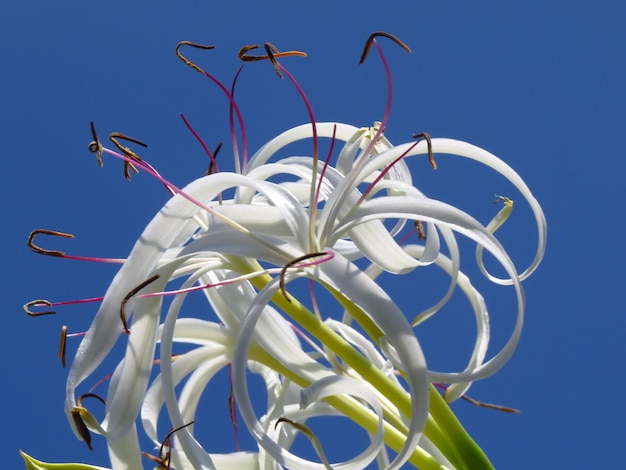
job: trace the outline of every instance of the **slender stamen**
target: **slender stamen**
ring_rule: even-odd
[[[102,146],[98,138],[95,128],[94,122],[90,120],[90,126],[92,135],[94,140],[88,145],[89,151],[96,154],[97,161],[100,167],[104,166],[103,165],[102,156]]]
[[[238,427],[236,409],[236,400],[234,394],[234,390],[232,378],[232,367],[229,363],[228,368],[227,367],[230,386],[229,396],[228,400],[229,406],[229,411],[231,422],[233,426],[233,430],[235,443],[235,448],[238,453],[240,449],[238,434]]]
[[[127,147],[122,146],[118,141],[118,139],[125,140],[146,147],[148,145],[139,140],[125,135],[117,132],[115,132],[110,134],[109,138],[116,146],[119,150],[132,160],[136,162],[141,162],[142,160],[138,155]],[[124,173],[125,177],[129,182],[131,179],[129,169],[132,169],[136,174],[140,173],[131,160],[126,160],[124,164]]]
[[[233,153],[235,165],[235,169],[237,173],[245,174],[247,170],[247,156],[246,137],[245,128],[241,128],[242,139],[244,147],[243,150],[243,155],[240,162],[239,152],[234,121],[234,100],[236,85],[239,77],[244,68],[245,64],[242,64],[236,72],[232,82],[230,92],[231,100],[229,104],[229,126],[233,148]]]
[[[315,196],[312,207],[317,207],[319,199],[319,195],[324,177],[325,173],[330,161],[336,140],[336,131],[338,125],[334,124],[330,147],[327,154],[317,185]]]
[[[162,469],[169,470],[171,467],[171,448],[170,444],[171,436],[175,433],[193,424],[196,421],[191,421],[191,422],[181,426],[169,432],[162,442],[159,451],[159,458],[145,452],[141,454],[160,465],[156,469]],[[163,455],[163,450],[166,445],[169,448],[165,455]]]
[[[435,162],[432,148],[432,144],[430,134],[425,132],[421,132],[423,133],[416,133],[412,134],[413,139],[414,138],[421,138],[425,139],[427,143],[428,155],[429,161],[433,170],[436,170],[437,168],[436,162]]]
[[[101,402],[102,404],[106,406],[106,400],[97,394],[92,392],[88,392],[78,397],[77,402],[78,406],[82,407],[82,403],[83,399],[88,398],[95,398]]]
[[[48,255],[49,256],[62,257],[66,256],[64,252],[59,250],[50,250],[42,248],[35,244],[34,241],[35,236],[39,234],[43,234],[61,237],[66,238],[74,238],[73,234],[50,230],[44,229],[36,229],[31,232],[28,239],[27,244],[32,250],[40,254]]]
[[[383,134],[386,128],[390,113],[393,93],[391,71],[381,48],[375,38],[379,36],[387,37],[397,42],[402,47],[410,53],[410,49],[405,44],[393,36],[386,33],[376,32],[371,35],[366,42],[364,52],[361,58],[361,64],[367,56],[372,44],[375,44],[383,65],[387,79],[387,96],[384,114],[382,120],[374,128],[376,131],[373,137],[370,137],[370,142],[361,154],[349,174],[345,183],[345,187],[349,187],[355,183],[361,169],[374,150],[376,145]],[[319,238],[323,241],[327,240],[329,230],[331,229],[331,222],[335,217],[337,212],[344,202],[347,196],[347,192],[342,196],[337,199],[334,206],[330,210],[330,214],[325,225],[321,229],[321,234]]]
[[[36,317],[44,315],[49,315],[56,314],[56,311],[49,310],[45,311],[38,312],[34,312],[29,308],[36,306],[52,306],[52,303],[44,299],[37,299],[27,303],[23,306],[24,312],[28,315],[32,317]]]
[[[271,60],[270,53],[274,59],[291,56],[305,57],[308,55],[304,52],[295,50],[281,52],[271,43],[268,42],[263,44],[268,55],[259,55],[257,56],[248,54],[248,52],[259,48],[259,45],[250,45],[242,47],[239,52],[239,59],[247,62],[265,60]]]
[[[176,47],[176,54],[184,63],[204,75],[216,84],[228,98],[231,106],[231,113],[233,109],[237,116],[241,132],[243,151],[242,159],[244,163],[244,168],[247,161],[247,139],[243,119],[239,109],[235,102],[232,94],[218,80],[198,66],[183,56],[180,52],[180,48],[183,46],[190,46],[196,48],[207,50],[216,48],[213,46],[208,46],[194,43],[187,41],[181,41]],[[233,142],[233,147],[235,159],[235,163],[239,173],[239,162],[236,139],[231,118],[231,126]],[[235,77],[235,81],[241,70],[240,68]]]
[[[191,61],[184,57],[180,51],[181,46],[189,46],[200,49],[207,50],[211,50],[216,48],[212,45],[204,45],[196,43],[193,43],[189,41],[182,41],[176,46],[175,51],[180,60],[181,60],[187,65],[202,74],[206,75],[207,73],[201,68]]]
[[[211,166],[215,165],[217,170],[217,163],[215,160],[215,156],[208,148],[203,140],[193,128],[185,117],[183,113],[179,113],[181,118],[188,129],[200,144],[206,153],[209,157]]]
[[[267,248],[283,255],[284,253],[277,247],[259,237],[243,226],[190,195],[163,177],[150,165],[143,161],[136,162],[137,166],[145,171],[154,178],[160,182],[173,192],[180,195],[201,209],[221,220],[233,228],[256,240]],[[130,157],[113,151],[107,148],[103,148],[103,152],[124,160],[130,160]]]
[[[375,38],[378,35],[388,37],[381,33],[373,33],[368,39],[364,53],[362,56],[362,61],[367,55],[372,43],[374,43],[383,64],[387,78],[387,97],[385,111],[382,120],[376,129],[376,132],[370,143],[363,153],[357,166],[359,168],[369,156],[381,135],[385,132],[390,113],[393,93],[391,70],[383,53],[381,48]],[[409,53],[410,49],[407,48]]]
[[[206,173],[208,175],[213,174],[215,168],[215,173],[219,173],[219,168],[218,168],[216,159],[218,154],[222,147],[222,142],[218,143],[218,144],[213,152],[213,158],[212,158]]]
[[[156,468],[156,470],[160,470],[164,468],[167,469],[167,467],[163,467],[167,464],[162,458],[158,457],[155,456],[146,452],[142,452],[142,455],[147,458],[154,462],[155,462],[159,465]]]
[[[76,407],[71,410],[71,414],[78,433],[86,443],[90,451],[94,451],[91,445],[91,436],[90,432],[84,422],[81,413],[83,411],[87,412],[85,408],[80,407]]]
[[[169,432],[168,434],[162,442],[161,446],[159,450],[159,455],[163,455],[162,454],[163,449],[167,442],[168,448],[169,446],[169,442],[174,433],[175,433],[181,430],[194,424],[195,422],[196,421],[192,421],[188,423],[178,427]],[[168,450],[168,454],[170,453]],[[168,464],[169,466],[169,462],[168,460]]]
[[[476,406],[485,408],[492,409],[509,413],[521,414],[520,410],[510,407],[501,405],[493,404],[479,401],[464,394],[460,397],[472,404]],[[448,386],[438,383],[433,383],[434,386],[442,390],[447,390]]]
[[[53,311],[34,312],[29,308],[36,306],[46,306],[51,307],[55,306],[70,305],[95,302],[102,301],[104,297],[100,296],[100,297],[87,298],[83,299],[67,301],[55,302],[51,302],[47,300],[43,299],[39,299],[31,301],[24,305],[24,312],[30,316],[38,316],[51,314],[55,314],[57,312]]]
[[[138,295],[137,298],[162,297],[179,295],[221,286],[234,284],[255,278],[267,274],[272,274],[281,272],[278,268],[273,269],[265,269],[230,278],[218,282],[199,285],[168,291],[149,293]]]
[[[62,327],[60,339],[59,353],[59,357],[62,363],[62,367],[65,368],[66,366],[66,356],[65,351],[66,353],[67,330],[67,327],[68,326],[64,325]]]
[[[265,60],[269,60],[272,64],[279,78],[283,78],[279,65],[276,59],[283,57],[293,56],[306,57],[306,53],[299,51],[291,51],[281,52],[271,43],[267,42],[263,44],[267,55],[260,55],[256,56],[248,54],[248,51],[256,49],[260,46],[256,45],[250,45],[242,47],[239,52],[239,56],[240,60],[247,62]]]
[[[421,240],[426,240],[427,238],[422,221],[417,220],[415,221],[414,222],[414,226],[418,233],[418,241]]]
[[[279,78],[283,78],[279,68],[278,63],[275,57],[274,52],[278,53],[279,52],[277,48],[270,43],[264,43],[264,47],[266,51],[268,59],[269,59],[273,66]]]
[[[365,44],[363,52],[360,59],[359,64],[363,63],[367,57],[376,37],[385,37],[392,40],[410,54],[412,52],[410,48],[405,43],[395,36],[391,34],[382,31],[378,31],[371,34],[368,38]]]
[[[398,157],[380,172],[374,180],[366,189],[360,197],[352,210],[353,212],[360,204],[369,194],[373,190],[376,185],[390,170],[394,165],[405,157],[419,142],[415,142],[410,146]]]
[[[328,461],[323,451],[322,446],[319,440],[308,426],[286,418],[282,417],[277,420],[275,426],[275,430],[279,423],[288,423],[300,432],[304,434],[311,442],[313,446],[325,467],[332,470],[332,467]]]
[[[466,395],[462,395],[461,398],[476,406],[490,409],[494,409],[500,411],[508,413],[521,414],[521,410],[510,407],[485,402],[481,402],[470,397]]]
[[[309,201],[315,201],[315,196],[317,185],[317,172],[319,156],[319,142],[316,121],[311,104],[305,94],[304,91],[295,78],[284,66],[278,64],[281,71],[284,72],[296,88],[307,109],[312,128],[313,152],[313,159],[311,173],[312,174]],[[317,209],[315,203],[310,207],[309,220],[309,230],[310,250],[320,249],[315,233],[315,226]]]
[[[76,238],[73,234],[50,230],[44,229],[36,229],[30,233],[27,244],[34,252],[45,255],[83,261],[88,261],[110,263],[121,264],[125,263],[125,259],[113,258],[102,258],[78,256],[66,255],[62,250],[49,250],[41,247],[34,243],[34,238],[39,234],[55,236],[66,238]]]
[[[124,298],[121,304],[120,311],[120,317],[123,324],[124,330],[128,335],[130,332],[127,322],[125,311],[126,305],[128,301],[142,289],[156,280],[161,276],[157,274],[151,277],[145,281],[140,284],[128,293]]]
[[[313,258],[326,255],[335,256],[331,253],[325,252],[317,252],[315,253],[310,253],[296,258],[285,264],[280,273],[279,280],[280,289],[283,295],[287,301],[291,302],[290,298],[287,295],[286,285],[285,280],[285,276],[288,269],[294,267],[300,268],[309,266],[321,263],[328,260],[328,257],[315,263],[308,263],[301,265],[297,265],[303,261]]]

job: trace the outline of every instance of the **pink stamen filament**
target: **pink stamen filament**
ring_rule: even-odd
[[[391,71],[381,48],[376,39],[372,40],[376,47],[384,67],[387,79],[387,97],[385,111],[380,125],[378,129],[370,143],[363,153],[361,154],[359,162],[357,164],[357,168],[360,169],[364,162],[369,156],[374,148],[375,144],[384,132],[390,115],[392,99],[392,80]]]
[[[381,58],[386,73],[387,81],[387,98],[385,110],[382,121],[377,131],[367,147],[361,154],[350,172],[346,186],[354,184],[356,178],[375,146],[378,140],[384,132],[390,115],[392,96],[392,82],[391,71],[380,46],[375,38],[373,41]],[[331,213],[338,209],[344,201],[347,196],[339,197],[334,209]],[[329,221],[322,231],[321,239],[325,240],[329,229]],[[354,206],[353,210],[358,207],[358,204]],[[364,196],[358,201],[361,202]]]
[[[408,153],[412,151],[415,146],[422,141],[418,141],[409,146],[407,150],[406,150],[389,165],[383,169],[380,173],[374,180],[366,189],[357,202],[355,206],[360,205],[363,201],[373,189],[376,185],[389,171],[394,165],[405,157]]]
[[[101,296],[97,297],[81,299],[68,301],[53,302],[49,305],[51,306],[55,306],[74,305],[86,303],[100,302],[105,298]]]
[[[292,74],[282,65],[278,63],[280,69],[289,79],[293,84],[300,95],[306,107],[312,127],[313,152],[312,178],[311,182],[310,201],[315,201],[317,184],[317,168],[319,152],[319,142],[316,125],[316,122],[311,104],[303,90]],[[317,209],[315,203],[310,207],[309,222],[309,233],[311,246],[309,247],[313,249],[319,248],[314,246],[314,229]]]
[[[241,165],[239,162],[239,154],[234,121],[233,109],[235,90],[236,84],[245,64],[242,64],[234,76],[231,86],[231,95],[232,99],[229,105],[229,124],[236,168],[236,171],[245,174],[247,170],[247,150],[245,134],[245,129],[243,126],[243,121],[240,120],[240,125],[243,144],[244,142],[244,150]]]
[[[96,388],[111,378],[113,374],[111,373],[112,374],[108,374],[96,382],[91,388],[88,393],[93,393]],[[159,365],[161,361],[161,359],[155,359],[152,364],[155,365]],[[174,360],[181,355],[172,355],[171,359]],[[67,335],[68,337],[71,335]]]
[[[254,239],[268,248],[277,252],[282,255],[285,254],[273,245],[256,236],[243,226],[220,213],[214,210],[182,190],[175,185],[164,178],[149,164],[143,160],[137,161],[125,155],[116,152],[102,146],[102,152],[109,154],[125,161],[131,161],[136,167],[141,168],[168,188],[174,194],[179,194],[193,204],[222,221],[231,227],[241,232]],[[218,199],[222,196],[218,195]]]
[[[236,403],[235,398],[233,392],[232,367],[230,364],[227,367],[228,376],[230,385],[229,404],[229,410],[231,421],[233,425],[233,431],[235,443],[235,449],[238,453],[240,450],[239,438],[238,431],[238,427],[236,409]]]
[[[312,308],[313,311],[318,318],[321,318],[321,314],[319,308],[319,307],[315,293],[314,284],[315,286],[313,279],[310,278],[308,279],[309,283],[309,289],[311,298]]]
[[[183,113],[179,113],[181,118],[188,129],[200,144],[210,159],[215,169],[215,172],[219,172],[218,164],[212,153],[206,145],[202,138],[198,134],[190,124],[185,117]]]
[[[289,325],[294,332],[306,343],[310,346],[317,352],[325,356],[325,354],[323,350],[308,336],[300,329],[295,325],[293,323],[289,323]]]
[[[70,255],[65,254],[60,258],[82,261],[96,262],[105,263],[118,264],[122,264],[127,260],[120,258],[110,258],[90,257]]]
[[[103,152],[125,161],[130,161],[137,167],[141,168],[164,185],[174,194],[179,194],[193,204],[211,214],[217,218],[242,231],[245,233],[249,233],[249,231],[240,225],[225,217],[223,215],[207,206],[195,198],[183,191],[175,185],[163,177],[149,164],[144,160],[138,161],[104,147],[102,147]]]
[[[247,162],[247,139],[243,119],[239,109],[232,95],[221,82],[205,71],[204,75],[215,83],[222,91],[230,101],[230,105],[235,112],[237,116],[241,132],[243,152],[243,161]],[[237,148],[236,138],[233,125],[231,129],[233,141],[233,148],[235,155],[235,163],[238,168],[239,166],[239,157],[237,152]],[[239,73],[239,71],[236,75],[235,80]]]
[[[176,290],[141,294],[135,296],[135,298],[144,298],[161,296],[162,297],[182,294],[233,284],[248,280],[261,275],[268,274],[277,274],[281,272],[283,268],[273,268],[255,272],[228,279],[215,283],[204,284]],[[304,262],[289,267],[289,269],[293,269],[309,267],[317,265],[333,259],[335,255],[334,252],[326,251],[324,256],[316,260]]]
[[[418,231],[414,226],[409,232],[400,239],[397,242],[398,245],[402,245],[416,233],[418,233]]]
[[[306,95],[304,91],[294,77],[283,65],[279,63],[280,70],[285,73],[290,80],[296,88],[302,99],[307,109],[312,127],[313,149],[313,158],[316,163],[318,159],[319,149],[319,143],[316,126],[316,122],[311,104]]]
[[[336,128],[337,128],[336,124],[333,126],[333,130],[331,142],[329,150],[323,166],[317,186],[313,206],[317,207],[319,199],[319,195],[326,170],[329,164],[330,159],[333,151],[336,140]]]

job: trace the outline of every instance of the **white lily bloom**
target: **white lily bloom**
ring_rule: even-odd
[[[81,440],[80,422],[106,438],[113,468],[143,468],[136,419],[157,448],[162,445],[158,420],[166,418],[174,430],[168,450],[172,469],[234,468],[362,469],[375,460],[380,468],[397,469],[409,462],[421,468],[467,468],[483,454],[461,455],[442,429],[456,423],[438,411],[447,406],[433,390],[432,383],[450,384],[444,397],[450,402],[464,394],[472,382],[492,375],[512,356],[522,331],[525,304],[521,281],[533,273],[543,257],[547,226],[540,206],[517,173],[496,156],[471,144],[449,139],[428,139],[394,146],[382,135],[386,119],[370,128],[332,122],[303,124],[272,138],[253,155],[243,173],[219,172],[196,180],[174,194],[147,226],[110,286],[72,364],[67,383],[66,413]],[[475,160],[496,171],[516,187],[534,212],[538,236],[537,254],[527,268],[519,271],[493,233],[510,212],[510,205],[490,224],[483,224],[465,212],[442,201],[430,199],[412,184],[410,157],[432,157],[431,151]],[[437,313],[448,301],[457,287],[469,299],[477,324],[475,345],[464,370],[430,371],[413,327]],[[258,443],[258,451],[223,454],[202,439],[201,429],[209,426],[196,412],[205,388],[220,370],[232,365],[233,394],[248,431]],[[517,299],[516,323],[504,347],[488,358],[489,316],[484,298],[460,269],[459,234],[475,242],[479,267],[491,282],[512,285]],[[402,275],[428,265],[437,265],[451,278],[445,297],[426,311],[408,316],[375,279],[382,271]],[[371,444],[347,462],[329,462],[306,423],[312,416],[347,416],[368,432]],[[77,389],[95,372],[112,350],[121,335],[120,307],[131,324],[125,354],[110,379],[104,419],[98,421],[77,400]],[[319,162],[316,155],[282,157],[291,143],[324,138],[344,145],[334,162]],[[337,304],[317,307],[315,300],[288,290],[291,282],[306,277],[335,297]],[[210,307],[197,318],[179,316],[192,287],[199,285]],[[247,382],[248,371],[261,375],[267,390],[266,412],[258,417]],[[307,434],[320,455],[315,462],[289,452],[296,434]],[[481,262],[484,249],[501,264],[508,277],[500,280],[487,272]],[[185,279],[179,292],[165,309],[161,294],[174,279]],[[406,244],[401,238],[423,223],[428,237]],[[151,166],[135,161],[136,166],[156,176]],[[310,338],[303,344],[295,329]],[[158,347],[159,366],[153,365]],[[131,296],[131,289],[144,285]]]

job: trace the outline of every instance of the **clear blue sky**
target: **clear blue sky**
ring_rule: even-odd
[[[96,439],[93,453],[73,437],[62,411],[66,373],[56,358],[59,330],[66,323],[72,332],[87,328],[96,306],[66,307],[55,316],[33,320],[22,314],[22,304],[36,298],[63,300],[102,295],[116,268],[36,256],[24,244],[30,231],[40,227],[73,232],[78,238],[59,247],[73,254],[124,257],[147,222],[167,198],[161,186],[141,174],[130,183],[123,180],[119,162],[108,160],[100,170],[88,150],[90,119],[95,121],[102,135],[118,130],[148,142],[146,157],[174,182],[181,185],[204,173],[208,162],[177,116],[183,111],[212,146],[228,139],[226,101],[210,83],[175,59],[174,46],[183,39],[217,45],[217,51],[194,56],[227,84],[238,66],[236,53],[242,45],[270,41],[282,49],[303,49],[310,57],[284,61],[307,92],[319,120],[334,120],[364,126],[381,117],[384,106],[384,73],[375,61],[357,66],[364,39],[376,29],[394,33],[414,48],[412,56],[384,43],[393,70],[394,102],[387,137],[401,143],[414,131],[469,141],[502,157],[523,176],[543,206],[549,222],[549,250],[541,268],[525,285],[528,301],[525,331],[515,356],[499,374],[472,387],[471,396],[521,409],[522,415],[509,415],[456,403],[455,411],[498,468],[613,468],[622,456],[626,430],[623,369],[626,322],[623,297],[625,252],[623,248],[626,158],[626,33],[623,26],[626,6],[617,1],[436,2],[432,1],[358,2],[179,2],[156,2],[139,7],[139,2],[36,2],[28,0],[5,5],[0,23],[3,66],[0,76],[2,158],[0,162],[6,197],[2,238],[5,247],[3,364],[2,401],[3,468],[20,468],[19,447],[44,460],[107,463],[104,441]],[[238,95],[253,150],[280,131],[308,119],[292,87],[261,64],[249,68],[240,83]],[[486,222],[493,213],[492,196],[508,189],[488,170],[441,155],[437,174],[423,171],[416,182],[426,193],[462,206]],[[530,261],[536,233],[527,208],[520,204],[509,227],[503,228],[503,241],[520,267]],[[433,364],[464,357],[454,351],[460,333],[430,338]],[[496,342],[505,340],[514,316],[504,309],[494,321]],[[215,433],[215,451],[233,446],[229,429]],[[472,326],[451,312],[441,332]],[[494,289],[494,304],[511,307],[512,291]],[[217,399],[223,411],[224,390]]]

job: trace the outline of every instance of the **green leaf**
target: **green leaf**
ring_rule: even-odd
[[[105,468],[81,463],[48,463],[37,460],[20,450],[21,455],[25,461],[27,470],[110,470]]]

